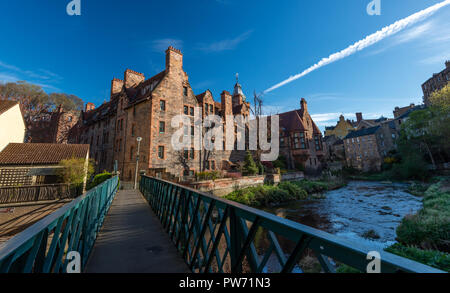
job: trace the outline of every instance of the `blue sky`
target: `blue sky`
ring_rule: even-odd
[[[82,0],[82,16],[68,16],[65,9],[70,0],[20,0],[1,2],[0,35],[0,81],[24,80],[42,85],[47,92],[66,92],[99,105],[109,98],[110,82],[113,77],[122,78],[126,68],[144,73],[148,78],[164,69],[164,49],[171,44],[184,52],[184,66],[196,95],[209,88],[219,102],[221,90],[232,90],[237,72],[248,98],[256,91],[260,92],[307,68],[333,53],[339,51],[390,24],[441,1],[437,0],[382,0],[382,16],[369,16],[365,10],[370,0],[313,0],[191,0],[156,1]],[[300,97],[306,97],[311,115],[320,126],[334,124],[341,113],[353,119],[355,112],[363,112],[366,117],[392,116],[392,108],[421,102],[422,96],[420,85],[434,73],[443,70],[445,59],[450,59],[450,5],[429,18],[356,54],[321,68],[304,77],[264,95],[267,114],[299,108]]]

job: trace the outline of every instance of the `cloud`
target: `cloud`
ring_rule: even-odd
[[[253,32],[253,30],[252,30],[245,32],[242,34],[233,39],[228,39],[215,42],[214,42],[210,44],[201,44],[198,46],[200,50],[209,53],[221,52],[225,51],[234,50],[239,44],[248,39]]]
[[[397,21],[391,25],[387,26],[373,34],[367,36],[363,39],[338,52],[332,54],[328,57],[324,58],[319,62],[300,73],[290,77],[287,79],[265,90],[264,93],[270,92],[303,77],[316,70],[322,67],[330,64],[354,54],[381,41],[390,36],[394,35],[403,30],[427,18],[442,8],[450,4],[450,0],[446,0],[414,14],[410,16]]]
[[[169,46],[171,46],[177,49],[182,50],[183,48],[183,41],[179,39],[169,38],[164,38],[166,39],[161,39],[155,40],[151,42],[151,46],[153,51],[159,53],[163,53],[166,51]]]
[[[439,52],[437,53],[433,56],[420,60],[420,63],[427,65],[440,64],[444,64],[445,61],[450,60],[450,50],[449,50],[445,52]]]
[[[326,126],[335,126],[338,121],[340,116],[344,115],[345,119],[354,120],[356,120],[356,116],[355,113],[338,113],[334,112],[336,113],[327,113],[315,114],[311,114],[311,117],[315,123],[318,127],[323,128]],[[380,113],[376,112],[378,113],[363,113],[363,118],[366,119],[376,119],[382,117],[380,116],[388,117],[387,113]]]
[[[22,80],[30,81],[29,82],[40,86],[47,89],[54,90],[60,90],[49,83],[56,83],[62,80],[63,78],[57,74],[45,69],[39,69],[35,71],[28,70],[24,70],[16,66],[0,61],[0,69],[3,69],[4,71],[0,73],[0,82],[14,82]]]

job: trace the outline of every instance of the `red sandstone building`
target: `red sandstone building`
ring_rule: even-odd
[[[222,92],[220,102],[215,101],[212,93],[208,90],[198,95],[194,94],[189,82],[189,77],[183,69],[183,54],[178,50],[170,46],[166,53],[166,69],[147,80],[143,74],[127,69],[122,80],[114,78],[111,84],[111,96],[109,101],[96,108],[92,103],[88,103],[77,124],[71,131],[69,139],[71,143],[90,144],[90,157],[95,160],[98,173],[104,170],[111,171],[117,168],[123,180],[133,180],[135,175],[138,143],[136,139],[141,136],[139,156],[139,169],[151,175],[169,174],[174,177],[189,176],[201,171],[227,170],[244,160],[245,151],[196,151],[192,148],[181,151],[173,151],[171,144],[171,137],[177,129],[171,127],[172,117],[183,114],[192,118],[192,127],[185,129],[185,135],[193,135],[194,127],[194,108],[200,106],[202,117],[213,114],[223,117],[230,115],[250,116],[250,105],[247,101],[240,84],[236,82],[232,95],[227,91]],[[284,146],[281,151],[289,160],[289,165],[295,166],[295,162],[303,164],[307,169],[320,169],[323,149],[320,131],[314,123],[308,113],[306,101],[302,98],[301,109],[280,115]]]

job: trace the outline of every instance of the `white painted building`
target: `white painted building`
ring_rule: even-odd
[[[25,123],[22,114],[19,103],[14,101],[4,100],[0,100],[0,152],[10,143],[23,143],[24,141],[26,129]]]

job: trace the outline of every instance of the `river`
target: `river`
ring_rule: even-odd
[[[407,184],[355,181],[351,181],[347,186],[340,189],[327,192],[324,199],[301,201],[271,208],[270,212],[282,217],[325,231],[353,242],[357,242],[374,249],[381,249],[394,243],[396,235],[395,231],[404,216],[415,213],[422,207],[421,199],[406,192]],[[363,234],[370,230],[375,231],[379,238],[371,239],[364,238]]]

